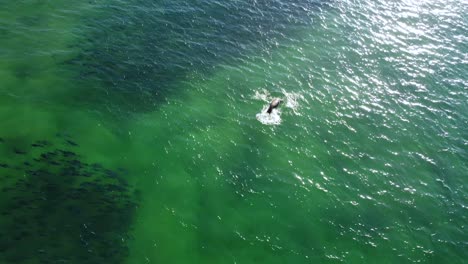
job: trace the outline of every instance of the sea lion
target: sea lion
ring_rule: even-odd
[[[273,109],[278,107],[279,105],[283,100],[279,98],[273,98],[271,102],[270,103],[269,107],[267,111],[267,113],[271,114],[271,113]]]

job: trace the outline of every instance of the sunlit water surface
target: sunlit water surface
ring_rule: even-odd
[[[0,1],[0,263],[8,263],[444,263],[464,263],[468,258],[467,212],[468,148],[468,3],[464,1],[367,1],[290,0],[112,1],[25,1]],[[270,116],[264,113],[272,97],[286,99]]]

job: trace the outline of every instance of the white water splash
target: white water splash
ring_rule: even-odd
[[[267,125],[279,125],[281,122],[281,111],[274,109],[272,110],[271,114],[268,114],[267,112],[269,105],[266,105],[261,111],[261,112],[256,115],[257,120],[261,122],[262,124]]]
[[[260,90],[262,91],[255,91],[255,96],[254,94],[253,99],[261,100],[267,102],[268,102],[268,98],[270,97],[270,93],[265,89]]]
[[[269,104],[264,106],[260,113],[256,114],[256,118],[263,124],[268,125],[279,125],[282,121],[280,108],[274,109],[270,115],[266,112],[269,106],[270,101],[273,99],[270,94],[266,89],[263,89],[254,93],[253,99],[261,100]],[[282,99],[284,100],[284,107],[291,109],[296,115],[301,115],[298,110],[300,105],[299,102],[305,100],[304,96],[299,93],[287,92],[283,89],[282,92],[284,96]]]
[[[301,94],[292,92],[290,93],[286,92],[283,88],[282,92],[285,98],[285,107],[286,107],[293,110],[294,114],[299,115],[301,115],[299,111],[299,102],[305,100],[304,96]]]
[[[256,114],[256,119],[265,125],[279,125],[281,122],[281,112],[277,109],[273,109],[271,114],[268,114],[267,111],[269,107],[269,104],[272,98],[271,99],[270,93],[265,89],[263,89],[259,91],[255,91],[255,96],[254,94],[253,99],[255,99],[263,101],[267,103],[260,112]]]

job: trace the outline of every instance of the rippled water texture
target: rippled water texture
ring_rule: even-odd
[[[406,263],[464,263],[468,257],[467,213],[468,147],[468,3],[464,1],[404,1],[256,0],[153,1],[145,0],[115,1],[0,1],[0,263]],[[272,97],[283,97],[284,103],[270,115],[263,113]]]

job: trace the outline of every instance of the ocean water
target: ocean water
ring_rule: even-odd
[[[126,1],[0,0],[0,263],[376,263],[466,263],[468,256],[468,23],[468,1],[274,0]],[[270,115],[263,113],[272,97],[282,97],[284,103]]]

